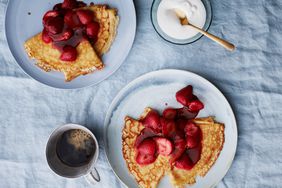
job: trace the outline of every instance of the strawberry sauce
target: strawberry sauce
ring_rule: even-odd
[[[197,147],[191,149],[187,149],[187,153],[193,163],[194,164],[195,164],[199,161],[201,154],[202,147],[200,143]]]
[[[81,28],[75,30],[73,36],[68,39],[69,40],[56,41],[53,39],[57,39],[56,38],[55,36],[51,36],[51,37],[53,40],[53,41],[52,46],[57,49],[61,52],[63,52],[64,47],[68,45],[69,46],[71,46],[75,48],[84,40],[87,40],[87,38],[84,33],[84,30]]]

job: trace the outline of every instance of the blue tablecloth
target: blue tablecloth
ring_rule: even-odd
[[[103,122],[107,108],[118,91],[133,79],[145,73],[155,70],[170,68],[182,69],[192,71],[208,79],[221,89],[230,102],[236,114],[239,133],[238,148],[234,162],[224,179],[219,183],[218,187],[282,187],[282,181],[282,58],[282,0],[211,0],[213,11],[213,20],[209,31],[229,40],[236,44],[237,50],[231,53],[204,37],[192,45],[178,46],[167,43],[158,36],[151,25],[150,12],[151,0],[135,0],[138,19],[136,39],[130,54],[119,70],[112,76],[98,85],[79,90],[68,91],[55,89],[43,85],[28,77],[17,65],[8,48],[4,33],[4,11],[8,0],[0,0],[0,187],[6,188],[71,187],[84,187],[89,186],[83,178],[72,180],[63,178],[56,175],[49,169],[45,159],[45,146],[49,135],[57,126],[70,122],[86,125],[96,134],[101,144],[101,153],[98,163],[98,169],[102,175],[102,183],[95,186],[105,188],[122,187],[121,183],[117,180],[106,161],[102,139]]]

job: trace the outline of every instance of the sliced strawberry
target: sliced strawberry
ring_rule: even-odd
[[[64,22],[62,18],[60,17],[53,17],[55,18],[51,18],[47,19],[46,23],[45,23],[44,27],[46,30],[47,31],[52,34],[58,34],[62,32],[64,26]]]
[[[189,110],[189,111],[194,112],[198,112],[204,108],[204,104],[199,100],[195,100],[191,102],[190,102],[188,106]]]
[[[174,119],[175,118],[177,114],[177,110],[173,108],[168,108],[164,110],[163,113],[163,117],[167,119]]]
[[[146,139],[142,142],[141,142],[137,148],[137,151],[142,154],[153,155],[155,154],[156,150],[156,142],[152,139]]]
[[[64,17],[64,22],[71,28],[75,28],[81,26],[81,23],[75,11],[69,10],[68,10]]]
[[[180,103],[185,106],[189,106],[188,105],[192,98],[193,94],[193,87],[190,85],[189,85],[184,88],[180,90],[176,93],[176,100]]]
[[[184,129],[186,125],[188,120],[185,118],[180,118],[176,119],[176,126],[178,130],[183,131],[184,131]]]
[[[160,124],[160,117],[157,111],[153,110],[149,112],[144,119],[141,120],[142,123],[145,127],[153,129],[155,132],[160,133],[162,129],[162,128]]]
[[[55,10],[49,10],[51,11],[47,11],[44,15],[42,21],[43,19],[43,25],[45,25],[48,19],[53,18],[60,16],[60,12]]]
[[[47,31],[45,30],[47,29],[43,29],[42,35],[42,39],[45,43],[49,43],[52,42],[52,38],[49,36]]]
[[[186,107],[181,108],[177,109],[177,116],[181,118],[192,119],[194,119],[198,114],[198,112],[190,112],[188,108]]]
[[[155,140],[157,147],[157,151],[160,155],[167,156],[171,154],[173,150],[173,146],[171,141],[165,138],[161,137],[157,137],[153,139]]]
[[[193,167],[194,166],[193,163],[189,157],[185,152],[175,163],[175,167],[176,167],[180,169],[187,170],[191,170]]]
[[[190,136],[194,136],[198,137],[200,136],[200,132],[201,132],[200,128],[191,121],[188,121],[186,125],[185,126],[184,131],[186,135],[187,137],[187,135]]]
[[[162,134],[167,137],[172,137],[174,134],[176,130],[176,126],[174,120],[164,119],[166,118],[162,118],[161,117],[160,122],[162,129]]]
[[[61,53],[60,59],[64,61],[72,61],[76,60],[77,56],[77,52],[76,48],[67,45],[67,47],[66,45],[63,49],[62,55]]]
[[[89,10],[79,10],[76,12],[79,18],[81,23],[85,25],[93,21],[93,12]]]
[[[193,163],[194,164],[195,164],[200,160],[201,154],[201,145],[198,145],[198,146],[192,149],[189,149],[188,148],[187,153],[189,157]]]
[[[89,38],[97,38],[99,32],[100,26],[98,22],[93,21],[93,22],[88,23],[86,26],[86,33]]]
[[[62,4],[62,8],[65,9],[72,9],[77,8],[77,0],[64,0],[64,2]]]
[[[136,139],[135,143],[135,147],[138,147],[140,144],[141,143],[146,139],[152,137],[160,136],[160,134],[156,134],[151,128],[144,128],[141,132],[141,133]]]
[[[150,155],[139,153],[138,153],[136,158],[136,162],[140,165],[147,165],[152,163],[156,160],[156,156],[154,155]]]
[[[173,163],[185,152],[186,144],[184,139],[177,139],[179,140],[174,140],[174,150],[171,154],[170,163]]]

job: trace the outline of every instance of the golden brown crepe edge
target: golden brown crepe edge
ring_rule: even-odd
[[[30,42],[33,42],[33,40],[41,40],[42,32],[40,32],[27,40],[24,44],[24,47],[26,51],[29,58],[36,60],[35,66],[36,64],[38,67],[46,72],[50,72],[52,70],[58,71],[64,73],[66,82],[69,82],[75,78],[81,75],[85,75],[94,72],[95,70],[99,70],[103,68],[105,66],[104,65],[98,55],[97,54],[97,58],[99,66],[95,66],[86,70],[76,70],[75,73],[71,71],[68,71],[68,73],[58,68],[51,65],[50,66],[50,62],[45,61],[43,57],[42,59],[40,55],[39,57],[35,51],[34,52],[33,45],[30,45]],[[83,42],[79,44],[77,48],[78,51],[83,48],[82,45],[84,45]],[[91,45],[89,45],[93,50],[94,54],[95,52]],[[59,64],[61,60],[57,60],[59,61],[55,64]],[[42,44],[45,45],[49,45],[51,44]],[[70,72],[72,72],[71,74],[67,74]],[[66,62],[64,63],[68,63],[70,62]],[[49,47],[52,48],[51,46]]]

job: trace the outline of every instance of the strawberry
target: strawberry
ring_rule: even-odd
[[[72,9],[77,8],[77,1],[75,0],[64,0],[64,2],[62,4],[62,8],[65,9]]]
[[[188,148],[193,148],[199,145],[199,144],[201,140],[201,132],[200,128],[193,123],[194,122],[188,121],[184,129],[184,130],[186,137],[186,144]]]
[[[86,26],[86,33],[89,38],[97,38],[99,32],[100,26],[98,22],[93,21],[93,22],[88,23]]]
[[[163,113],[163,117],[167,119],[174,119],[175,118],[177,114],[177,110],[173,108],[168,108],[164,110]]]
[[[135,143],[135,147],[138,147],[140,143],[141,143],[146,139],[152,137],[160,136],[160,135],[155,133],[152,129],[148,128],[144,128],[141,132],[141,133],[136,139]]]
[[[137,163],[142,166],[143,165],[147,165],[152,163],[156,160],[156,156],[154,155],[150,155],[139,153],[137,153],[136,160]]]
[[[173,146],[171,141],[165,138],[161,137],[157,137],[153,139],[155,140],[157,147],[157,152],[161,155],[165,156],[169,156],[172,152],[173,150]]]
[[[142,123],[145,127],[150,128],[156,132],[158,133],[161,132],[161,128],[162,130],[160,123],[160,117],[157,111],[153,110],[149,112],[143,120],[141,120]]]
[[[180,169],[187,170],[191,170],[193,167],[194,166],[191,160],[187,154],[185,152],[175,163],[175,167],[179,168]]]
[[[177,109],[177,117],[189,119],[194,119],[198,114],[198,112],[190,112],[188,108],[186,107],[181,108]]]
[[[185,106],[188,106],[189,102],[192,100],[193,94],[192,95],[193,91],[193,87],[190,85],[189,85],[184,88],[180,90],[176,93],[176,100],[180,103]]]
[[[81,23],[75,11],[69,10],[68,10],[64,17],[64,22],[71,28],[76,28],[82,25],[81,24]]]
[[[67,9],[63,9],[62,7],[62,3],[57,3],[59,4],[55,4],[53,7],[53,10],[57,11],[61,14],[59,15],[63,15],[61,16],[65,15],[65,13],[69,10]]]
[[[195,100],[191,102],[188,104],[188,107],[189,111],[194,112],[198,112],[204,108],[204,104],[199,100]]]
[[[188,121],[186,125],[185,126],[184,131],[187,137],[188,136],[196,136],[196,137],[200,136],[200,128],[193,123],[194,122]]]
[[[42,39],[45,43],[49,43],[52,42],[52,38],[49,36],[47,31],[45,30],[47,29],[43,29],[42,35]]]
[[[162,129],[162,133],[163,135],[168,137],[172,137],[174,133],[176,130],[176,126],[174,121],[172,120],[167,119],[163,118],[162,119],[161,117],[160,122]]]
[[[171,154],[170,163],[174,163],[185,151],[186,147],[185,148],[186,144],[186,143],[184,139],[176,139],[178,140],[174,140],[174,150]]]
[[[62,18],[60,17],[55,17],[47,19],[46,23],[45,23],[44,27],[49,33],[54,34],[58,34],[62,32],[64,26],[64,22]]]
[[[156,149],[156,142],[152,139],[147,139],[145,140],[139,144],[138,148],[137,146],[137,151],[142,154],[153,155],[155,155]]]
[[[197,145],[198,147],[198,145],[200,141],[199,137],[189,136],[187,137],[186,138],[186,146],[189,148],[195,148]]]
[[[78,10],[76,13],[79,18],[81,23],[85,25],[91,22],[92,20],[93,22],[93,12],[89,10]]]
[[[73,46],[66,45],[63,49],[63,51],[60,57],[61,60],[64,61],[72,61],[76,60],[77,56],[77,52],[76,48],[72,47]]]
[[[60,12],[55,10],[49,10],[51,11],[47,11],[44,15],[42,21],[43,19],[43,25],[45,25],[48,19],[53,18],[60,16]]]

